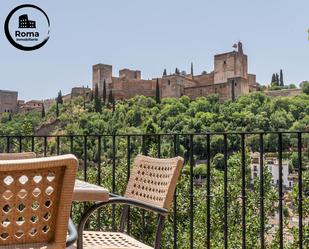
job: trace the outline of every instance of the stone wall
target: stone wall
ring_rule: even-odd
[[[18,97],[18,93],[14,91],[8,91],[0,90],[0,114],[7,112],[8,113],[17,113],[18,109],[17,101]]]
[[[214,56],[214,70],[210,73],[206,73],[199,75],[195,75],[183,73],[167,75],[159,78],[160,92],[161,98],[169,97],[178,98],[183,95],[187,95],[193,99],[200,96],[206,96],[212,93],[218,93],[222,101],[231,99],[235,99],[242,94],[246,94],[257,89],[256,76],[253,74],[248,74],[248,61],[247,56],[243,52],[242,45],[239,41],[238,46],[238,51],[234,51],[226,53],[220,54]],[[156,82],[157,79],[147,80],[141,79],[141,72],[137,70],[123,69],[119,71],[119,77],[112,77],[112,66],[103,64],[98,64],[93,66],[93,90],[96,84],[99,84],[100,97],[102,91],[104,78],[106,80],[107,86],[107,90],[112,89],[116,99],[120,99],[131,98],[137,95],[155,96]]]
[[[298,95],[302,93],[302,90],[300,89],[285,89],[281,90],[277,90],[269,91],[265,91],[265,94],[272,97],[280,97],[278,96],[287,97],[293,97]]]
[[[194,76],[194,80],[198,82],[199,84],[197,85],[210,85],[214,83],[214,72],[212,72],[208,74],[203,74]]]
[[[74,87],[73,89],[72,87],[71,94],[71,98],[78,97],[78,96],[82,96],[86,98],[86,99],[90,99],[91,91],[93,91],[89,88],[81,87]]]
[[[97,64],[93,66],[93,82],[92,89],[95,89],[95,87],[98,83],[99,94],[101,97],[103,93],[103,89],[104,79],[106,83],[106,89],[109,90],[109,86],[112,82],[112,67],[111,65],[103,64]]]
[[[237,78],[232,78],[228,79],[228,82],[209,85],[203,85],[196,87],[189,87],[184,89],[184,94],[192,99],[196,99],[198,97],[211,95],[209,94],[219,94],[219,98],[221,102],[223,102],[229,100],[236,99],[241,95],[249,93],[249,87],[248,80],[245,79],[240,77],[235,77]]]
[[[228,78],[238,77],[242,77],[246,79],[248,78],[247,71],[247,56],[239,52],[234,51],[232,52],[216,55],[215,56],[214,67],[215,65],[214,72],[214,84],[226,82]]]
[[[123,69],[119,71],[119,77],[124,79],[131,80],[135,79],[140,80],[141,78],[141,71],[137,70]]]

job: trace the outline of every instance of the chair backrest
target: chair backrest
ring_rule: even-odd
[[[152,158],[147,156],[138,155],[135,159],[133,168],[131,172],[130,177],[125,194],[125,197],[133,198],[162,208],[169,209],[180,173],[184,160],[180,157],[165,159]]]
[[[33,152],[24,152],[20,153],[0,153],[0,160],[14,160],[23,159],[36,158],[36,154]]]
[[[18,160],[0,160],[0,248],[12,248],[9,246],[18,245],[28,246],[31,248],[37,245],[43,246],[50,244],[51,248],[60,249],[65,248],[68,222],[77,167],[77,159],[72,155],[61,156],[42,158]]]

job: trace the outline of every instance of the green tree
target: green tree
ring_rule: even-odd
[[[280,86],[282,86],[283,88],[284,85],[283,72],[281,68],[280,73]]]
[[[106,89],[106,81],[104,78],[103,89],[103,103],[105,106],[107,94]]]
[[[56,117],[59,117],[59,104],[57,100],[56,105]]]
[[[212,160],[212,164],[214,165],[216,169],[220,170],[224,170],[225,161],[224,160],[224,155],[221,153],[219,153],[215,155]]]
[[[168,70],[164,69],[163,74],[163,76],[167,76],[167,71]]]
[[[58,104],[63,104],[63,101],[61,89],[58,93],[57,99],[56,99]]]
[[[41,117],[44,118],[46,114],[45,111],[44,103],[42,103]]]
[[[307,81],[303,82],[301,85],[302,89],[305,94],[309,95],[309,82]]]
[[[276,85],[276,74],[274,73],[272,74],[271,85]]]
[[[276,81],[276,85],[278,85],[279,87],[280,82],[278,73],[276,73],[276,79],[275,77]]]
[[[94,100],[95,108],[95,112],[100,113],[101,113],[102,109],[102,105],[100,97],[99,98],[98,84],[96,84],[95,87]]]
[[[113,104],[115,100],[114,99],[113,93],[111,89],[110,89],[108,98],[108,102],[111,104]]]
[[[158,105],[161,101],[160,96],[160,93],[159,80],[157,77],[156,84],[156,102]]]

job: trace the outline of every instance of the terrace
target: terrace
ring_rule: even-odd
[[[77,178],[109,189],[110,192],[122,195],[129,177],[133,159],[138,153],[160,158],[182,156],[185,160],[185,165],[182,171],[182,175],[174,195],[173,204],[163,231],[162,248],[271,248],[308,248],[308,198],[307,179],[303,180],[308,168],[303,159],[305,153],[308,153],[308,132],[259,132],[243,133],[232,132],[228,133],[182,134],[138,134],[35,136],[0,136],[0,152],[12,152],[33,151],[40,157],[72,153],[79,159],[79,170]],[[154,244],[155,217],[146,211],[131,209],[125,223],[127,233],[149,244]],[[101,208],[86,225],[87,230],[117,230],[120,223],[120,210],[113,204],[111,207]],[[293,178],[295,182],[292,189],[286,190],[283,185],[282,174],[282,161],[292,151],[298,155],[297,162],[298,166]],[[275,154],[278,159],[278,171],[279,179],[278,186],[273,186],[268,169],[265,165],[264,158],[267,153]],[[259,152],[259,176],[252,182],[250,168],[250,152]],[[73,203],[72,214],[73,221],[77,222],[91,203]],[[222,168],[217,168],[214,158],[217,153],[223,153]],[[195,165],[199,161],[206,161],[204,167]],[[276,147],[275,151],[269,147]]]

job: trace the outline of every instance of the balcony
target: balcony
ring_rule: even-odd
[[[309,248],[309,234],[308,217],[309,213],[308,190],[308,163],[305,159],[308,154],[309,132],[259,132],[243,133],[232,132],[228,133],[182,134],[137,134],[37,136],[0,136],[0,152],[10,152],[33,151],[39,156],[45,156],[74,153],[80,160],[78,178],[108,188],[112,193],[123,194],[127,182],[134,157],[138,154],[144,154],[156,157],[170,157],[180,155],[186,160],[174,197],[173,205],[163,231],[162,248],[208,248]],[[153,244],[156,218],[146,211],[131,209],[126,224],[127,233],[149,244]],[[102,209],[93,216],[87,226],[88,230],[118,230],[120,219],[120,209],[113,206]],[[293,171],[293,187],[285,188],[282,175],[283,162],[292,152],[297,154],[297,166]],[[264,159],[269,152],[278,159],[278,185],[273,184],[272,175],[268,168]],[[73,203],[72,218],[76,223],[90,203]],[[259,152],[259,164],[257,177],[251,178],[251,152]],[[274,146],[267,146],[271,142]]]

